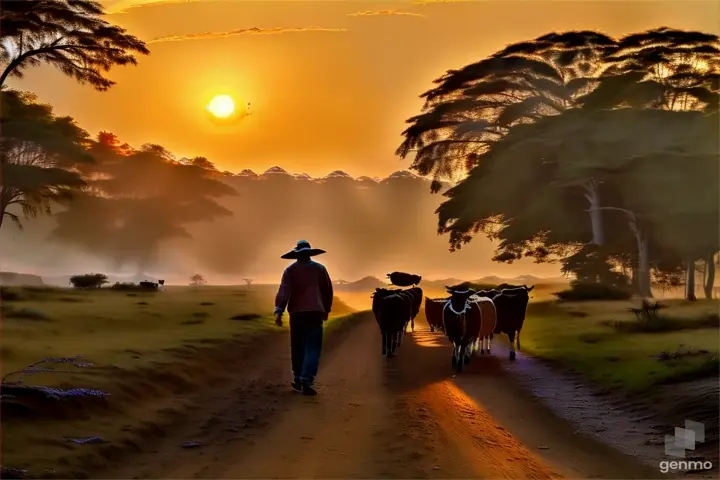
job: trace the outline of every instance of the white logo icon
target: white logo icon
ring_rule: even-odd
[[[665,454],[672,457],[681,458],[685,458],[687,450],[695,450],[696,444],[703,443],[705,439],[704,424],[697,422],[686,420],[684,428],[679,427],[675,427],[674,435],[665,435]]]

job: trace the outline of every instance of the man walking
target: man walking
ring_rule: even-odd
[[[312,260],[311,257],[325,253],[324,250],[312,248],[306,240],[300,240],[294,249],[281,256],[280,258],[297,260],[285,269],[275,301],[276,325],[281,326],[283,313],[287,307],[290,315],[290,331],[292,368],[294,379],[291,385],[292,389],[305,395],[313,396],[317,394],[313,386],[314,380],[318,370],[322,347],[323,329],[323,322],[327,320],[332,307],[333,295],[332,283],[325,266]]]

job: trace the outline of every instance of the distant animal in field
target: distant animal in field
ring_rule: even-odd
[[[443,310],[449,298],[440,298],[432,299],[425,297],[425,315],[431,332],[444,332],[443,319]]]
[[[158,290],[159,283],[152,282],[148,281],[140,281],[138,285],[141,289],[154,290]]]
[[[519,351],[521,347],[520,340],[520,334],[525,320],[527,308],[529,301],[529,292],[533,290],[534,286],[529,287],[524,285],[500,289],[496,289],[484,291],[478,291],[477,294],[486,296],[492,299],[497,312],[497,325],[490,339],[496,334],[507,334],[511,348],[509,354],[509,360],[516,360],[516,345]]]
[[[392,284],[399,287],[409,287],[420,284],[422,277],[418,275],[401,272],[395,272],[387,274],[387,276]]]

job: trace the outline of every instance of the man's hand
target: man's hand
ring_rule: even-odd
[[[323,316],[323,320],[324,322],[328,320],[329,314],[330,313],[324,313]]]
[[[280,327],[284,326],[283,325],[282,316],[284,314],[280,313],[277,313],[275,316],[275,324]]]

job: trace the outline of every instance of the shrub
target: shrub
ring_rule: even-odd
[[[24,299],[22,295],[18,291],[10,289],[6,287],[2,286],[0,289],[0,300],[5,301],[18,301]]]
[[[629,289],[627,288],[592,282],[572,282],[570,288],[553,294],[561,300],[566,301],[612,300],[625,300],[630,299],[632,295]]]
[[[83,289],[94,289],[101,288],[104,284],[108,283],[107,275],[103,274],[95,273],[91,273],[89,274],[75,275],[70,278],[70,282],[74,288]]]

